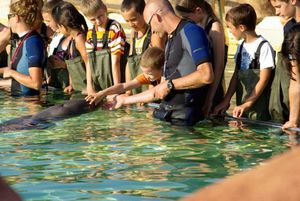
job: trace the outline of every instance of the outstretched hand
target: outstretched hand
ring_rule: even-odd
[[[85,100],[90,104],[93,104],[98,105],[98,104],[104,97],[102,93],[101,94],[101,90],[100,92],[93,94],[89,94],[91,95],[86,96]]]
[[[212,115],[215,115],[224,114],[229,107],[230,105],[228,102],[224,101],[223,101],[215,107],[212,112]]]

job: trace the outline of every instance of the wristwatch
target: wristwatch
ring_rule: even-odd
[[[169,81],[168,79],[167,88],[171,91],[175,90],[174,89],[174,85],[171,79]]]

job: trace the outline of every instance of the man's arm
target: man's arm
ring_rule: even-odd
[[[198,88],[204,86],[213,82],[214,78],[212,67],[210,62],[206,62],[197,66],[197,70],[194,72],[183,77],[178,78],[173,80],[172,81],[174,85],[174,89],[177,90],[191,89]],[[155,98],[160,99],[162,99],[166,97],[170,91],[167,87],[167,82],[169,81],[164,81],[159,85],[154,89],[156,89],[155,94]]]

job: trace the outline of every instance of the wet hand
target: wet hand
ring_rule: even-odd
[[[64,88],[64,92],[68,94],[72,92],[73,91],[73,87],[70,85]]]
[[[123,95],[119,95],[115,96],[114,100],[114,104],[112,108],[113,109],[117,109],[121,108],[124,104],[125,100],[127,96],[128,95],[121,94]]]
[[[155,93],[154,95],[155,99],[163,99],[168,95],[170,91],[167,86],[167,82],[169,81],[166,80],[155,87]]]
[[[98,105],[98,104],[103,98],[102,93],[98,92],[99,93],[93,94],[88,95],[85,99],[89,104],[93,104]]]
[[[297,132],[289,130],[289,129],[293,128],[297,128],[299,125],[297,122],[293,121],[289,121],[287,122],[282,126],[282,130],[286,133],[290,135],[296,135],[297,133]]]
[[[245,110],[244,107],[240,106],[238,106],[234,108],[233,111],[233,117],[237,118],[242,117],[243,114]]]
[[[211,114],[214,115],[224,114],[228,108],[229,108],[230,104],[224,101],[222,102],[214,108]]]

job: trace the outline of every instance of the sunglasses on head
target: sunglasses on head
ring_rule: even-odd
[[[12,17],[13,17],[17,15],[18,14],[12,13],[9,13],[7,16],[9,21]]]

